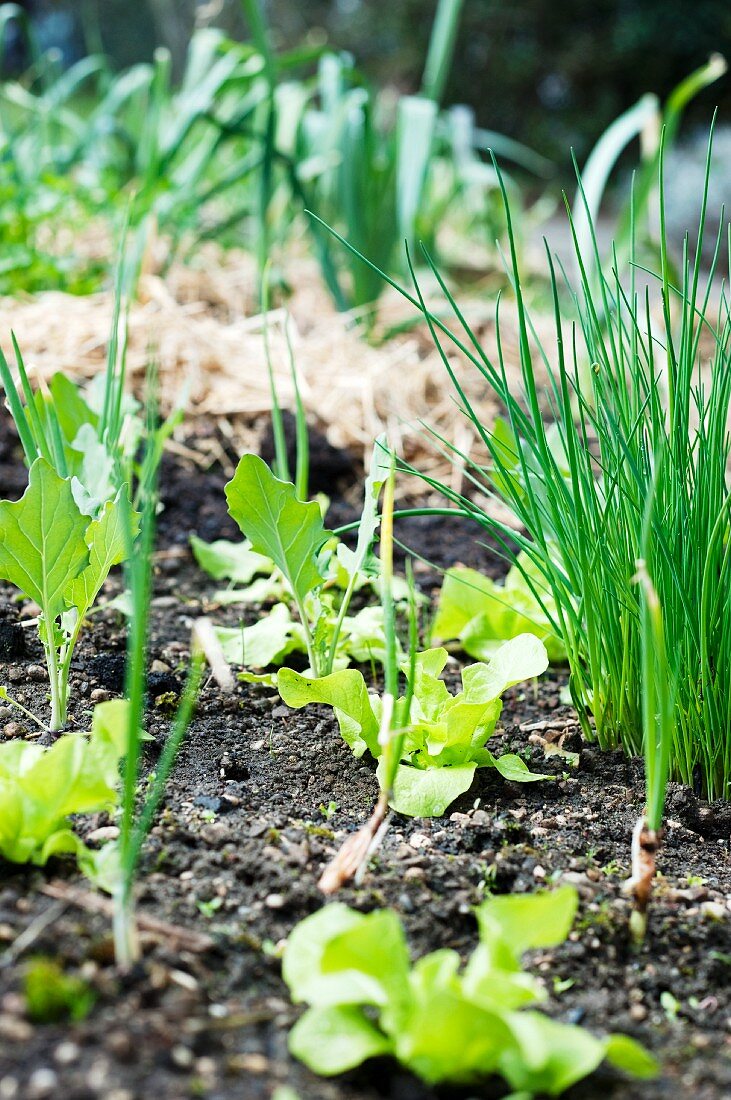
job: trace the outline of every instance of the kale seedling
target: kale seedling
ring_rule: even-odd
[[[480,942],[463,968],[456,950],[436,950],[411,965],[403,929],[394,910],[378,910],[366,915],[333,903],[303,920],[290,934],[283,960],[283,975],[294,1001],[311,1005],[289,1034],[290,1051],[316,1073],[326,1076],[344,1073],[372,1057],[390,1055],[429,1084],[442,1082],[469,1083],[494,1074],[504,1077],[515,1092],[526,1098],[539,1094],[558,1095],[594,1071],[603,1060],[644,1079],[656,1075],[656,1063],[641,1046],[625,1035],[611,1035],[602,1039],[577,1026],[558,1022],[531,1008],[547,998],[542,984],[521,968],[521,955],[528,949],[556,946],[568,936],[578,904],[575,889],[564,887],[551,892],[490,898],[476,909]]]
[[[354,590],[373,573],[371,547],[379,524],[378,498],[388,472],[389,451],[381,438],[375,444],[355,551],[338,542],[324,526],[319,503],[298,500],[294,484],[277,479],[263,460],[254,454],[244,455],[226,489],[229,511],[250,543],[245,548],[246,560],[239,563],[247,570],[260,567],[250,553],[268,558],[279,572],[297,611],[298,621],[293,621],[285,604],[277,604],[267,618],[245,631],[218,632],[228,656],[237,655],[254,668],[280,662],[291,650],[305,649],[313,676],[326,676],[343,660],[383,656],[382,627],[379,608],[370,608],[350,618],[348,611]],[[338,605],[325,588],[334,575],[339,576],[343,591]]]
[[[42,456],[30,465],[28,489],[18,502],[0,501],[0,578],[13,584],[39,607],[38,629],[45,655],[50,685],[51,709],[50,730],[57,731],[66,724],[70,664],[83,623],[112,567],[124,559],[127,552],[124,524],[129,505],[123,506],[121,489],[114,500],[105,502],[98,518],[92,519],[81,511],[75,499],[71,480],[60,476]]]

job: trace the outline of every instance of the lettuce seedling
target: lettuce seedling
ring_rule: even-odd
[[[92,519],[81,511],[75,499],[71,480],[62,476],[41,456],[30,466],[28,487],[19,502],[0,501],[0,578],[13,584],[39,607],[38,630],[44,650],[50,685],[51,709],[50,730],[59,730],[66,724],[70,664],[82,625],[112,567],[124,559],[127,549],[124,527],[122,489],[113,500],[105,502],[97,518]]]
[[[232,664],[246,665],[251,669],[261,670],[281,665],[291,653],[308,654],[306,631],[298,618],[294,619],[287,604],[277,603],[253,625],[236,628],[217,627],[216,634],[226,660]],[[351,616],[341,618],[333,662],[334,669],[344,668],[353,662],[365,664],[372,660],[382,664],[385,658],[382,609],[378,606],[368,606]],[[332,598],[326,593],[317,599],[317,609],[319,632],[316,639],[321,651],[328,650],[338,617]],[[262,683],[276,688],[279,672],[263,673],[244,671],[239,677],[246,682]],[[308,597],[304,606],[309,610],[313,601]]]
[[[395,771],[390,802],[393,809],[411,816],[437,816],[470,787],[477,767],[494,766],[508,781],[527,782],[550,777],[531,772],[520,757],[510,753],[496,758],[486,746],[502,711],[501,694],[510,686],[545,672],[548,662],[544,644],[534,636],[525,633],[504,644],[488,663],[471,664],[462,670],[462,690],[453,696],[440,676],[449,657],[445,648],[430,649],[417,654],[413,666],[402,667],[408,682],[407,694],[395,702],[390,730],[403,734],[400,764]],[[368,750],[379,762],[377,775],[382,786],[387,784],[381,729],[383,700],[369,691],[360,671],[348,668],[314,680],[285,667],[278,674],[278,689],[284,703],[297,709],[313,702],[333,706],[341,734],[358,758]]]
[[[62,735],[50,748],[15,738],[0,745],[0,856],[11,862],[44,865],[50,857],[64,853],[74,853],[85,872],[92,872],[96,854],[88,849],[72,828],[69,815],[111,810],[118,802],[119,762],[126,752],[126,723],[128,704],[122,699],[98,704],[94,712],[89,736],[77,733]]]
[[[432,642],[440,643],[457,639],[461,649],[471,657],[482,661],[492,655],[502,642],[523,632],[531,632],[544,642],[551,663],[566,661],[566,648],[554,632],[555,604],[550,593],[544,591],[545,584],[527,555],[523,554],[519,556],[520,565],[513,565],[501,584],[470,568],[459,566],[446,570],[431,634]],[[540,600],[535,591],[541,592]]]
[[[303,920],[289,936],[283,960],[283,976],[294,1002],[310,1006],[289,1034],[289,1050],[312,1070],[324,1077],[346,1072],[372,1057],[390,1055],[429,1084],[442,1082],[469,1083],[490,1075],[501,1075],[520,1096],[561,1093],[594,1071],[604,1059],[634,1076],[648,1078],[657,1074],[656,1062],[638,1043],[621,1034],[599,1039],[583,1028],[554,1021],[530,1007],[547,999],[543,985],[521,967],[521,955],[530,948],[552,947],[566,940],[577,909],[577,893],[571,886],[550,892],[490,898],[476,910],[480,942],[463,969],[458,952],[446,949],[432,952],[411,965],[402,926],[394,910],[380,910],[364,915],[335,902]]]
[[[278,479],[262,459],[252,453],[243,456],[232,479],[225,488],[230,513],[247,539],[245,568],[257,566],[248,556],[249,552],[268,558],[281,574],[297,612],[300,631],[290,630],[278,649],[280,658],[303,644],[314,676],[331,674],[339,656],[343,655],[343,641],[354,628],[355,617],[347,617],[353,593],[365,578],[372,574],[371,549],[379,523],[378,498],[388,472],[389,452],[382,438],[375,443],[370,472],[366,481],[364,505],[359,527],[356,548],[352,550],[335,540],[324,526],[319,503],[298,500],[294,484]],[[324,589],[334,574],[339,577],[343,592],[338,604]],[[244,635],[242,658],[251,665]],[[279,611],[281,626],[285,625],[283,612]]]

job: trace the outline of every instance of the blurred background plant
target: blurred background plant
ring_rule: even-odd
[[[167,255],[192,255],[203,240],[248,247],[286,281],[276,261],[286,251],[312,248],[337,308],[358,310],[369,321],[383,284],[339,247],[305,210],[310,209],[382,268],[405,274],[403,242],[424,241],[450,273],[463,277],[501,271],[506,223],[490,153],[499,157],[510,194],[516,243],[520,250],[553,215],[563,187],[573,187],[572,151],[583,166],[593,216],[613,198],[619,236],[628,236],[629,170],[638,164],[636,137],[643,137],[636,206],[650,201],[658,130],[664,123],[668,158],[682,110],[707,122],[713,104],[731,105],[723,60],[708,62],[709,53],[731,39],[731,13],[719,0],[668,3],[570,0],[557,11],[545,0],[524,0],[508,6],[495,0],[396,0],[386,7],[357,0],[316,0],[304,7],[287,0],[146,0],[130,21],[128,7],[115,0],[28,0],[0,5],[3,80],[0,91],[0,293],[29,292],[57,288],[84,295],[110,280],[97,234],[114,232],[132,198],[132,228],[151,219],[170,245]],[[682,188],[676,205],[668,188],[669,238],[677,208],[680,233],[685,229]],[[720,172],[719,210],[730,174]]]

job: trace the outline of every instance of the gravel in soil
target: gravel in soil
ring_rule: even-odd
[[[304,1100],[422,1100],[505,1095],[494,1081],[465,1090],[428,1088],[384,1059],[333,1081],[317,1079],[287,1055],[286,1033],[297,1016],[280,976],[279,950],[294,924],[323,903],[315,885],[320,871],[350,831],[366,820],[377,794],[373,763],[352,758],[328,709],[293,712],[276,697],[243,684],[229,697],[208,682],[145,853],[138,893],[145,961],[127,975],[113,967],[109,919],[68,892],[85,887],[68,863],[55,862],[43,871],[5,864],[0,867],[0,1098],[95,1100],[265,1098],[286,1083]],[[604,1069],[569,1095],[656,1100],[682,1088],[701,1100],[731,1096],[731,911],[728,805],[704,806],[689,789],[673,786],[648,941],[635,953],[627,939],[628,904],[619,891],[628,870],[631,829],[642,808],[642,765],[617,753],[604,754],[581,741],[573,712],[561,704],[562,673],[551,673],[537,687],[507,692],[501,726],[491,748],[516,752],[555,780],[522,786],[505,783],[493,770],[479,771],[472,789],[437,820],[415,821],[396,816],[361,886],[343,890],[342,900],[363,910],[390,904],[403,916],[414,955],[448,945],[467,955],[477,940],[471,909],[489,891],[529,891],[553,883],[573,882],[582,900],[576,926],[565,945],[532,955],[531,966],[545,981],[550,1014],[600,1032],[625,1031],[646,1044],[662,1061],[662,1077],[651,1083],[630,1082]],[[215,587],[194,570],[185,542],[191,529],[208,539],[235,535],[222,503],[222,473],[196,474],[179,463],[166,462],[152,616],[151,683],[147,727],[153,738],[145,765],[152,769],[169,729],[169,705],[184,677],[190,625],[202,611],[234,623],[236,608],[217,609],[208,602]],[[109,609],[96,614],[79,647],[72,671],[73,721],[83,727],[94,703],[119,690],[125,635],[120,617]],[[90,985],[96,1004],[79,1022],[34,1023],[27,1014],[22,981],[30,958],[49,957]],[[23,609],[0,587],[0,676],[30,709],[46,706],[41,649],[32,631],[16,628]],[[443,521],[414,522],[407,541],[442,566],[461,560],[496,573],[501,567],[468,531]],[[22,487],[14,455],[0,433],[0,496]],[[19,713],[1,707],[0,736],[36,736]],[[541,740],[563,731],[563,748],[580,755],[575,769],[561,755],[545,757]],[[80,824],[91,844],[114,826],[98,814]],[[148,917],[200,935],[189,942],[168,929],[162,936]],[[42,892],[50,880],[60,885],[61,901]]]

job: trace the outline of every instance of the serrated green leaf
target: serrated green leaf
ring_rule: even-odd
[[[324,527],[317,502],[304,503],[296,498],[294,486],[276,478],[263,460],[254,454],[246,454],[241,458],[234,476],[225,489],[230,513],[252,545],[253,550],[270,558],[284,575],[296,599],[303,601],[308,594],[322,584],[324,577],[318,567],[316,555],[330,536]]]
[[[63,595],[68,605],[77,609],[80,616],[84,616],[92,606],[112,567],[122,562],[127,557],[128,535],[126,528],[131,509],[121,505],[121,489],[114,501],[107,501],[99,518],[91,522],[86,529],[84,537],[89,550],[89,565],[70,583]],[[131,512],[132,538],[136,537],[139,526],[139,516]]]
[[[89,518],[82,515],[74,501],[70,481],[60,477],[45,459],[39,458],[32,465],[29,472],[29,484],[22,498],[16,503],[0,501],[0,577],[12,583],[40,606],[47,620],[51,621],[65,610],[64,594],[69,584],[88,563],[89,551],[84,537]]]

